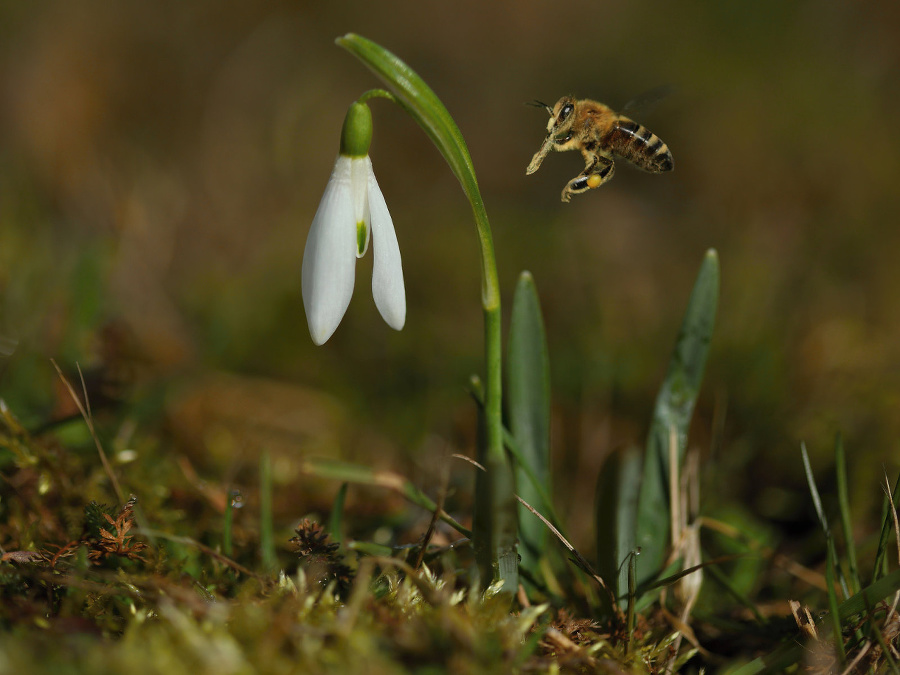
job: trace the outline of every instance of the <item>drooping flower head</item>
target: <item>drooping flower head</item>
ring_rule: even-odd
[[[372,239],[374,252],[372,289],[376,306],[388,325],[397,330],[403,329],[406,314],[405,293],[400,252],[391,217],[373,172],[368,152],[372,134],[371,112],[365,103],[355,102],[349,108],[342,128],[340,152],[313,221],[306,244],[302,267],[302,294],[311,336],[315,344],[322,345],[334,333],[348,307],[354,287],[356,258],[363,257]]]

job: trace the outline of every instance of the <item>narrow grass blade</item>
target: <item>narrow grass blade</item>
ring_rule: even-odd
[[[837,489],[843,535],[846,549],[848,572],[849,577],[848,581],[850,592],[855,594],[860,591],[861,586],[858,572],[855,542],[853,534],[852,521],[849,503],[847,475],[846,455],[841,435],[837,434],[835,441],[835,456]]]
[[[518,513],[515,498],[514,479],[512,467],[504,457],[498,459],[488,448],[485,408],[477,404],[478,434],[477,449],[478,463],[486,470],[476,472],[475,491],[475,509],[473,521],[473,546],[481,580],[485,584],[492,580],[504,579],[504,592],[514,593],[518,586],[518,557],[507,555],[506,534],[509,530],[507,519],[510,513],[515,517]],[[511,505],[506,501],[508,496],[514,501]]]
[[[550,526],[558,532],[561,537],[565,539],[565,530],[561,520],[556,513],[549,494],[538,479],[529,463],[524,461],[516,440],[504,425],[503,430],[503,445],[507,449],[520,470],[520,477],[524,477],[531,489],[537,494],[544,505],[546,510],[540,513],[539,519],[546,518]],[[469,392],[481,412],[484,408],[484,389],[481,380],[476,376],[471,376]],[[544,573],[545,581],[548,567],[542,563],[541,568]],[[479,449],[479,456],[485,456],[484,449]],[[476,495],[479,486],[476,479]]]
[[[704,570],[717,583],[724,589],[727,594],[733,598],[751,612],[758,624],[763,625],[766,623],[766,619],[759,610],[756,604],[734,585],[728,575],[721,571],[718,566],[709,566]]]
[[[882,511],[882,529],[876,556],[873,579],[877,580],[886,574],[888,569],[887,560],[887,553],[889,546],[890,534],[894,521],[892,511],[898,507],[898,501],[900,501],[900,474],[898,474],[892,493],[886,494]],[[884,482],[888,482],[887,475]]]
[[[862,590],[842,603],[839,612],[842,621],[847,621],[856,614],[860,614],[875,606],[880,600],[900,590],[900,570],[895,570]]]
[[[793,640],[782,645],[768,654],[757,658],[736,669],[727,671],[727,675],[755,675],[759,673],[773,673],[784,672],[789,668],[797,664],[802,658],[805,652],[804,646],[795,640]]]
[[[629,565],[625,562],[635,549],[635,526],[637,518],[638,496],[640,488],[642,459],[639,449],[633,446],[623,452],[615,453],[608,457],[599,474],[595,496],[595,527],[598,573],[610,587],[616,597],[625,596],[628,586]],[[612,613],[614,609],[611,605],[602,607],[608,613]],[[601,593],[601,600],[605,602],[605,598]]]
[[[513,302],[507,353],[507,411],[509,430],[516,443],[519,453],[516,464],[516,490],[519,496],[542,513],[548,513],[550,505],[544,501],[550,493],[550,373],[548,350],[538,294],[532,275],[526,271],[520,275]],[[521,563],[534,572],[547,543],[547,529],[519,505],[519,522]]]
[[[635,542],[642,550],[637,562],[637,578],[639,584],[645,582],[660,570],[665,560],[670,528],[669,461],[669,440],[672,429],[677,443],[677,461],[681,463],[686,449],[688,429],[699,391],[706,363],[716,315],[719,290],[719,266],[717,253],[711,249],[706,253],[693,289],[668,370],[656,400],[653,418],[647,442],[639,500]]]
[[[855,595],[841,603],[838,609],[838,615],[841,623],[846,623],[854,616],[865,612],[886,597],[900,590],[900,569],[871,584]],[[730,675],[754,675],[758,673],[780,672],[802,660],[806,652],[805,646],[795,640],[790,640],[769,654],[752,661],[735,670],[730,671]],[[822,629],[819,636],[824,637],[828,631]]]
[[[843,641],[841,620],[839,612],[839,603],[837,594],[835,588],[835,558],[833,550],[829,550],[827,558],[826,569],[826,579],[827,593],[832,624],[832,628],[834,632],[834,641],[840,665],[841,663],[842,667],[846,660],[846,654]]]
[[[402,495],[409,501],[432,513],[437,507],[434,501],[421,492],[412,482],[400,475],[392,472],[375,470],[370,467],[337,460],[312,458],[304,460],[301,466],[301,473],[352,483],[377,486],[392,490]],[[466,537],[471,537],[473,533],[448,515],[444,510],[438,515],[441,519]]]
[[[635,607],[636,603],[636,554],[628,554],[627,569],[627,588],[628,592],[627,599],[626,626],[628,638],[626,649],[629,654],[632,650],[632,643],[631,638],[634,634],[636,623]]]
[[[343,541],[342,537],[343,525],[342,527],[344,506],[348,489],[348,483],[344,481],[341,485],[335,497],[333,506],[328,525],[328,530],[332,541],[339,544]]]
[[[881,672],[886,672],[888,671],[895,674],[900,673],[900,669],[892,655],[891,656],[893,645],[889,646],[882,631],[878,626],[873,624],[871,627],[871,632],[881,649],[881,655],[887,665],[887,668],[882,667]]]
[[[377,544],[371,542],[359,541],[350,541],[347,546],[348,549],[370,556],[387,557],[394,555],[397,552],[389,546]]]
[[[835,565],[837,577],[845,597],[849,597],[851,594],[847,585],[838,560],[835,543],[822,502],[819,492],[816,485],[805,443],[801,443],[801,455],[804,466],[804,469],[813,503],[815,509],[825,536],[829,555],[833,557]]]
[[[225,556],[231,557],[233,552],[233,518],[235,507],[235,495],[240,494],[233,490],[228,490],[225,508],[223,534],[223,552]]]
[[[272,505],[273,501],[271,457],[267,451],[262,454],[260,461],[260,543],[262,567],[267,572],[273,572],[277,566],[277,560],[274,539],[274,526]]]
[[[554,509],[549,493],[532,469],[531,465],[523,460],[523,456],[516,440],[504,425],[503,430],[503,445],[509,452],[521,471],[521,475],[538,495],[545,506],[546,510],[542,513],[560,532],[564,532],[564,528]],[[474,376],[470,380],[470,386],[469,393],[480,408],[484,409],[484,390],[480,379]]]
[[[819,492],[816,485],[805,443],[801,443],[801,456],[804,466],[804,470],[810,490],[811,498],[825,536],[830,540],[831,536],[830,526],[826,517]]]

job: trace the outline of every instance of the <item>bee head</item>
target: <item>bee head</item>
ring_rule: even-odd
[[[568,135],[574,120],[573,112],[576,104],[576,99],[571,96],[564,96],[549,110],[551,117],[547,127],[548,133],[557,139],[564,138]]]
[[[529,175],[538,170],[545,157],[553,150],[565,150],[574,148],[572,128],[576,117],[574,113],[577,103],[575,97],[567,96],[562,98],[552,107],[540,101],[534,101],[528,105],[544,108],[550,116],[547,126],[547,134],[540,148],[535,154],[525,173]]]

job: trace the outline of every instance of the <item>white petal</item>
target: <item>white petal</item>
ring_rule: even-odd
[[[364,157],[351,159],[351,191],[354,208],[357,237],[356,242],[358,259],[365,254],[369,245],[371,232],[368,216],[368,178],[371,173],[371,162],[367,155]],[[360,228],[365,230],[360,234]],[[362,245],[360,245],[360,239],[362,239]]]
[[[315,344],[320,345],[330,338],[339,324],[350,302],[354,284],[356,257],[356,231],[354,207],[351,192],[351,159],[346,157],[339,157],[329,180],[310,229],[304,253],[302,268],[302,294],[311,336]]]
[[[399,247],[391,217],[382,194],[373,173],[370,171],[368,183],[368,201],[372,232],[374,257],[372,288],[376,306],[388,325],[397,330],[402,329],[405,323],[406,310],[405,291]]]

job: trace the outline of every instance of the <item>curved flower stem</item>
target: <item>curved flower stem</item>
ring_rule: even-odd
[[[375,43],[355,34],[348,34],[336,40],[337,44],[355,55],[389,87],[390,93],[379,90],[368,91],[360,100],[387,94],[413,117],[435,144],[460,182],[472,208],[481,252],[482,282],[482,306],[485,324],[485,453],[479,459],[487,469],[486,480],[477,482],[474,544],[483,583],[502,580],[504,592],[515,593],[518,583],[516,542],[517,538],[517,507],[514,495],[513,472],[503,447],[502,404],[502,349],[499,281],[490,226],[467,147],[458,127],[443,104],[423,80],[399,58]]]
[[[390,92],[383,89],[379,89],[375,88],[367,91],[357,99],[357,103],[365,103],[374,98],[384,98],[399,104],[399,102],[395,96]]]

